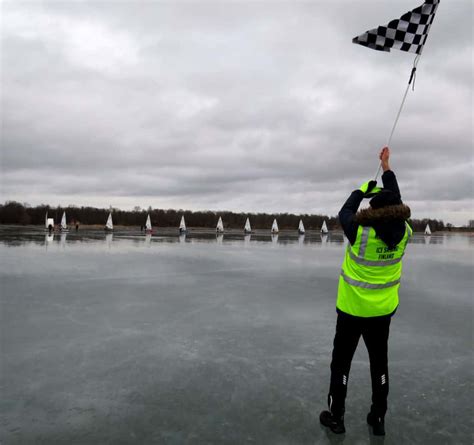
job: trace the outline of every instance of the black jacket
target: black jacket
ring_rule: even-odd
[[[394,247],[402,240],[405,233],[405,221],[410,215],[410,210],[406,205],[394,206],[388,210],[388,207],[376,210],[369,209],[364,211],[364,218],[358,218],[357,212],[365,194],[359,190],[354,190],[339,212],[339,220],[346,236],[351,244],[355,242],[359,225],[371,226],[375,229],[376,233],[388,247]],[[389,170],[382,174],[383,187],[397,193],[400,197],[400,192],[395,174]]]

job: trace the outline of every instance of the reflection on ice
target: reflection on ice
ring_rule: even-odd
[[[334,243],[343,243],[347,240],[342,232],[332,232],[329,234],[323,234],[321,240],[325,242]]]
[[[66,244],[67,233],[66,231],[62,231],[60,235],[60,244],[62,248],[65,248]]]
[[[52,243],[54,240],[54,232],[50,231],[52,232],[47,232],[45,235],[45,243],[46,245]]]
[[[15,232],[0,228],[0,242],[8,244],[31,241],[43,244],[49,244],[58,239],[58,245],[63,245],[72,242],[77,243],[105,238],[105,244],[110,247],[112,241],[122,243],[127,239],[146,246],[162,243],[186,242],[199,243],[214,240],[219,243],[265,243],[269,242],[282,245],[295,244],[308,247],[315,244],[346,244],[347,240],[342,232],[333,231],[328,234],[322,234],[318,231],[308,231],[304,234],[299,235],[296,231],[282,231],[272,234],[265,230],[256,230],[249,234],[231,230],[218,234],[201,230],[192,230],[178,234],[174,229],[164,229],[146,235],[142,244],[144,233],[137,230],[128,229],[105,233],[101,230],[83,230],[66,233],[45,232],[37,229],[28,231],[19,229]],[[450,233],[426,235],[422,233],[415,233],[408,242],[412,244],[437,245],[447,244],[452,245],[463,243],[467,240],[470,244],[474,243],[474,237],[468,234]],[[150,234],[152,239],[150,243]]]
[[[443,244],[444,242],[444,236],[441,236],[431,235],[430,239],[429,244]]]
[[[152,234],[150,233],[146,233],[144,242],[145,246],[149,247],[151,246],[151,242]]]
[[[113,239],[113,233],[109,232],[110,233],[106,233],[105,238],[105,242],[108,248],[110,249],[112,245]]]
[[[443,244],[450,239],[453,240],[456,238],[448,235],[428,235],[417,233],[410,238],[409,243],[414,244],[437,245]]]

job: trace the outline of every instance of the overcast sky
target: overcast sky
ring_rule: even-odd
[[[387,54],[350,43],[353,37],[390,20],[421,4],[421,0],[207,1],[93,1],[22,2],[2,1],[1,22],[1,200],[16,200],[34,205],[42,203],[124,207],[147,207],[268,212],[322,213],[335,215],[349,193],[376,174],[379,148],[386,143],[406,86],[414,55],[394,50]],[[443,0],[440,5],[418,68],[415,91],[410,92],[392,143],[392,169],[397,173],[403,197],[415,218],[433,217],[461,225],[473,218],[473,99],[473,8],[471,0]]]

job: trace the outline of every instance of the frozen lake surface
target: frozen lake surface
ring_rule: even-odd
[[[466,235],[415,236],[406,253],[399,309],[392,321],[389,348],[391,382],[385,439],[370,436],[365,420],[370,403],[370,379],[367,353],[361,340],[352,365],[346,410],[346,435],[340,438],[319,426],[318,413],[325,408],[336,316],[335,305],[337,282],[344,251],[342,234],[332,234],[326,239],[314,234],[302,239],[284,234],[272,240],[270,236],[228,236],[218,239],[213,234],[180,238],[171,235],[145,236],[123,232],[107,236],[100,232],[81,232],[50,238],[37,230],[2,230],[0,237],[1,279],[1,444],[28,444],[270,444],[471,444],[473,439],[472,306],[474,238]]]

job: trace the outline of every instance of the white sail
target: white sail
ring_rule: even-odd
[[[224,228],[222,219],[220,216],[219,218],[216,229],[217,232],[224,232]]]
[[[278,233],[279,231],[277,221],[278,220],[274,219],[271,230],[272,233]]]
[[[327,221],[323,221],[323,223],[321,229],[321,233],[326,234],[328,233],[328,230],[326,222]]]
[[[45,229],[48,229],[48,212],[46,212],[45,219]]]
[[[251,227],[250,222],[248,217],[246,220],[246,221],[244,229],[244,232],[249,233],[251,232]]]
[[[148,213],[146,221],[145,226],[146,231],[150,231],[152,230],[151,219],[149,214]]]
[[[106,224],[105,228],[108,230],[113,230],[113,224],[112,217],[112,213],[109,213],[109,215]]]
[[[186,231],[186,226],[185,222],[184,215],[183,215],[180,222],[179,230],[182,232]]]
[[[49,229],[51,227],[53,230],[54,228],[54,219],[52,218],[47,218],[46,224],[46,228]]]
[[[429,224],[427,224],[425,230],[424,234],[427,235],[431,235],[432,232],[431,231]]]
[[[300,220],[298,230],[300,234],[304,234],[305,232],[305,230],[304,225],[302,220]]]
[[[62,231],[63,231],[67,230],[66,215],[65,211],[64,210],[61,221],[61,225],[60,227]]]

